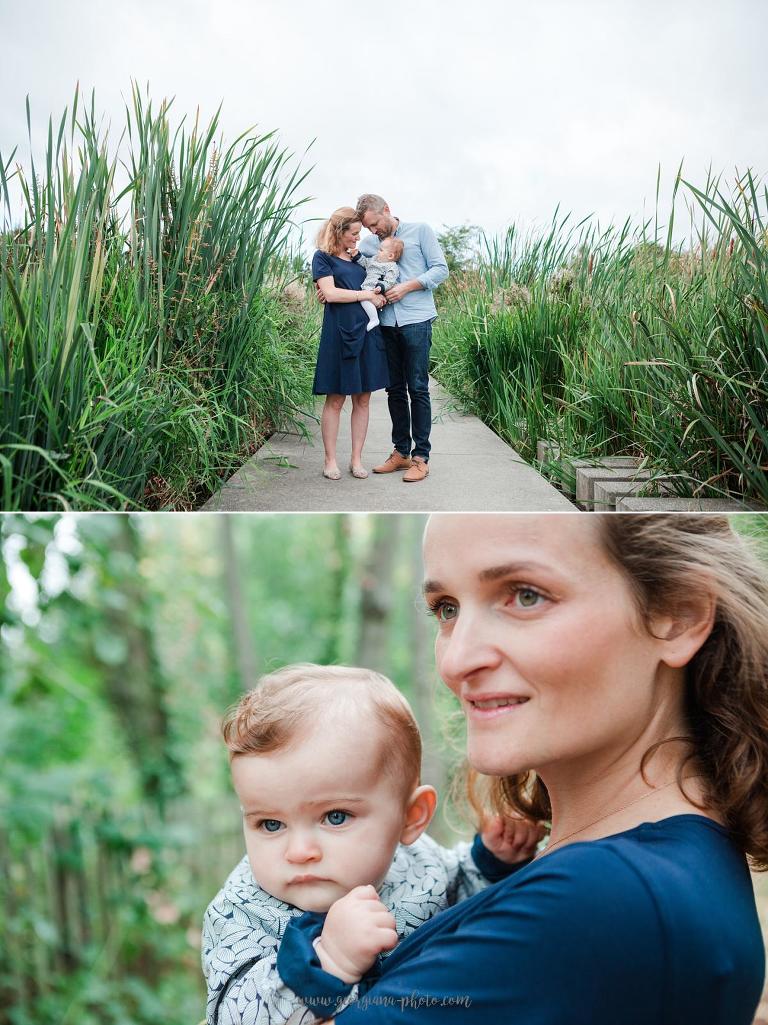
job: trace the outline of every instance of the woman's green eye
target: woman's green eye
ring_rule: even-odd
[[[541,597],[539,593],[531,588],[523,588],[518,591],[517,595],[520,606],[526,608],[530,608],[536,605],[540,597]]]
[[[329,823],[330,824],[335,826],[344,824],[349,816],[346,812],[338,810],[333,810],[328,812],[326,817]]]
[[[458,613],[458,607],[456,604],[449,602],[443,602],[439,607],[437,613],[438,619],[442,622],[446,622],[455,618]]]

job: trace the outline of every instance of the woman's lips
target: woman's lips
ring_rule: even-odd
[[[491,695],[481,697],[465,698],[468,716],[474,720],[486,720],[513,713],[523,705],[529,701],[528,697],[517,695]]]

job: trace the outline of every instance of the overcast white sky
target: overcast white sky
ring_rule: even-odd
[[[383,0],[377,3],[320,3],[315,0],[25,0],[0,0],[0,152],[6,159],[15,144],[26,162],[25,96],[29,93],[38,144],[42,144],[48,116],[70,103],[77,80],[85,92],[95,87],[97,102],[119,134],[131,79],[150,84],[153,97],[175,96],[175,111],[210,115],[223,100],[222,126],[227,140],[250,125],[279,130],[283,142],[298,154],[315,138],[308,161],[316,166],[305,185],[314,198],[304,216],[323,216],[368,190],[383,194],[400,217],[452,225],[470,222],[496,232],[514,220],[527,224],[549,220],[557,204],[579,218],[593,212],[603,222],[652,214],[658,164],[668,193],[679,162],[692,182],[703,183],[709,165],[733,179],[736,168],[768,172],[768,0]]]

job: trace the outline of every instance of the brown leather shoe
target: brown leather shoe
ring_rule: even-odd
[[[383,464],[373,467],[373,473],[390,473],[398,470],[411,468],[412,464],[411,458],[403,455],[395,449],[385,461]]]
[[[412,460],[412,465],[404,474],[402,478],[404,482],[414,482],[423,480],[429,473],[429,469],[428,462],[418,456],[414,456]]]

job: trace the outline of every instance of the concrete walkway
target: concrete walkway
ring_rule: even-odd
[[[319,423],[306,417],[309,440],[295,434],[275,434],[203,507],[203,511],[383,511],[387,512],[573,510],[571,503],[475,416],[464,416],[448,409],[450,398],[433,380],[431,388],[433,413],[432,446],[429,475],[423,482],[403,483],[401,473],[379,475],[371,473],[366,480],[357,480],[344,471],[339,481],[329,481],[322,476],[323,454]],[[386,394],[383,390],[372,395],[369,429],[364,454],[364,464],[369,468],[383,461],[392,449]],[[352,404],[348,401],[342,414],[338,450],[338,465],[345,471],[350,457],[349,412]]]

